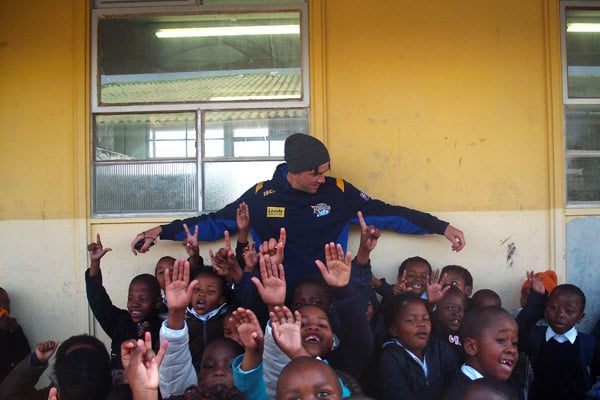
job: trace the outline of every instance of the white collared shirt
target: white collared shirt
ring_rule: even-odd
[[[563,342],[569,341],[573,345],[577,337],[578,333],[575,327],[573,327],[568,331],[563,334],[557,334],[549,325],[546,330],[545,338],[547,343],[551,339],[553,339],[560,343],[565,343]]]
[[[472,367],[464,363],[461,367],[461,372],[465,375],[472,380],[483,378],[483,375],[478,371]]]

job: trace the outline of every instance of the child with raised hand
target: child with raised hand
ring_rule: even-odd
[[[158,333],[162,322],[158,314],[162,301],[160,286],[155,276],[148,274],[141,274],[136,276],[131,280],[128,291],[127,309],[120,309],[114,306],[102,283],[102,275],[100,265],[101,259],[112,249],[103,247],[99,234],[97,234],[97,241],[88,245],[88,249],[90,256],[90,266],[85,273],[86,291],[89,305],[94,315],[104,330],[111,339],[111,361],[114,376],[118,376],[122,370],[120,346],[124,340],[143,338],[146,331],[151,332],[155,340],[153,347],[157,352],[159,347],[158,338]]]
[[[451,347],[436,337],[431,337],[431,324],[430,315],[425,303],[416,293],[407,292],[391,297],[384,307],[384,313],[386,326],[392,339],[384,344],[381,356],[380,369],[382,376],[382,391],[384,400],[399,399],[440,399],[444,391],[450,384],[456,373],[459,363]]]
[[[167,342],[165,341],[156,355],[152,349],[152,341],[150,332],[146,332],[143,340],[129,340],[122,343],[121,348],[121,357],[134,400],[157,400],[159,397],[159,368],[167,348]]]
[[[552,290],[545,305],[545,315],[549,326],[535,326],[535,317],[525,321],[521,320],[522,315],[530,305],[529,301],[525,308],[518,316],[519,324],[520,349],[530,357],[534,377],[527,397],[532,400],[545,399],[584,399],[600,370],[600,354],[599,347],[593,336],[577,331],[576,324],[583,320],[586,300],[585,294],[577,286],[570,284],[561,284]],[[542,292],[543,283],[541,279],[530,273],[533,291]]]
[[[518,359],[517,345],[518,341],[518,330],[516,322],[507,311],[499,307],[483,307],[473,309],[468,312],[462,322],[460,331],[465,355],[465,361],[458,373],[454,382],[444,394],[444,400],[459,400],[471,381],[485,377],[492,377],[504,381],[509,381]]]
[[[183,239],[182,244],[185,250],[188,255],[188,261],[192,270],[204,265],[204,261],[200,253],[198,238],[198,234],[199,230],[198,226],[195,227],[193,235],[190,231],[186,223],[182,225],[186,234],[186,238]]]

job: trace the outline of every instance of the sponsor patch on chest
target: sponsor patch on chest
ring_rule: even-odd
[[[267,207],[266,217],[269,218],[284,218],[285,216],[285,207],[274,207],[271,206]]]
[[[325,216],[329,214],[331,210],[331,206],[327,204],[323,203],[319,203],[310,207],[314,208],[313,209],[313,214],[317,216],[317,217],[321,217]]]

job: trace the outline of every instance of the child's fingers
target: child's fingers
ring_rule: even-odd
[[[187,237],[190,237],[191,235],[190,231],[187,225],[187,224],[184,223],[183,226],[185,232]]]
[[[362,232],[366,232],[367,228],[367,225],[363,217],[363,215],[361,211],[358,211],[357,214],[358,219],[361,231]]]

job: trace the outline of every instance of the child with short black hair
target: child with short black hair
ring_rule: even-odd
[[[427,297],[427,287],[432,271],[431,265],[425,258],[418,256],[414,256],[403,260],[398,269],[396,285],[391,285],[384,279],[373,279],[373,285],[378,294],[382,296],[384,300],[389,297],[395,294],[399,294],[406,291],[411,291],[426,299]]]
[[[436,303],[436,308],[432,313],[432,335],[437,337],[450,344],[461,363],[464,357],[459,331],[461,324],[467,310],[467,297],[457,286],[448,286],[440,301]]]
[[[493,377],[485,377],[473,381],[468,385],[460,400],[480,400],[484,399],[491,400],[519,400],[520,398],[518,392],[513,389],[510,385],[503,381]]]
[[[127,309],[120,309],[114,306],[102,283],[102,277],[100,262],[104,255],[113,249],[103,247],[99,234],[97,234],[97,241],[88,245],[88,249],[90,256],[90,266],[85,273],[86,292],[89,305],[94,315],[104,330],[111,339],[111,363],[115,381],[122,376],[121,349],[121,343],[126,340],[144,338],[144,332],[149,331],[154,339],[153,350],[159,351],[158,334],[161,323],[158,313],[162,301],[160,285],[155,276],[148,274],[141,274],[136,276],[131,280],[128,291]]]
[[[518,341],[518,331],[516,321],[507,311],[499,307],[483,307],[469,310],[463,319],[460,332],[463,343],[463,347],[465,354],[465,362],[461,367],[454,382],[444,394],[444,400],[459,400],[471,381],[485,377],[493,377],[505,381],[509,379],[518,359],[517,345]]]
[[[471,301],[471,307],[475,308],[489,306],[502,307],[502,302],[500,296],[496,292],[491,289],[480,289],[473,294]]]
[[[285,400],[291,398],[303,400],[310,400],[315,398],[338,399],[342,399],[342,390],[336,373],[333,369],[323,362],[317,359],[310,357],[300,357],[294,359],[283,368],[277,383],[277,400]]]
[[[449,285],[458,287],[467,297],[469,299],[472,293],[473,287],[473,278],[469,270],[463,266],[455,265],[447,265],[442,268],[440,276],[440,281],[444,286]]]
[[[160,285],[161,291],[162,303],[159,310],[159,313],[164,320],[168,311],[168,306],[166,301],[166,297],[164,293],[165,283],[165,277],[164,279],[165,270],[169,269],[171,271],[176,258],[169,256],[162,256],[157,262],[155,269],[154,274],[158,281]]]
[[[429,311],[419,295],[411,292],[406,292],[392,297],[384,306],[384,313],[385,323],[392,339],[385,343],[381,354],[380,369],[382,376],[382,391],[384,400],[397,399],[440,399],[445,388],[449,386],[456,373],[459,363],[452,348],[437,337],[431,336],[431,323]]]
[[[196,269],[190,273],[191,280],[198,280],[191,295],[190,306],[187,310],[186,316],[189,332],[189,346],[194,367],[199,370],[204,349],[211,341],[224,336],[224,330],[223,325],[225,317],[230,311],[228,302],[229,298],[229,288],[224,278],[216,274],[211,266],[203,266]]]
[[[29,354],[30,348],[27,338],[18,322],[10,313],[10,299],[6,290],[0,287],[0,355],[0,383],[7,376],[17,363]]]
[[[550,294],[546,303],[544,313],[549,326],[534,326],[537,319],[534,314],[527,320],[522,317],[529,302],[519,316],[520,344],[521,349],[530,356],[534,374],[534,378],[530,388],[528,398],[532,400],[546,399],[584,399],[586,391],[591,387],[600,370],[600,361],[599,350],[593,336],[578,331],[575,325],[583,320],[586,300],[585,294],[577,286],[570,284],[560,284]],[[536,289],[535,277],[531,277],[534,290],[541,291],[541,287]]]

